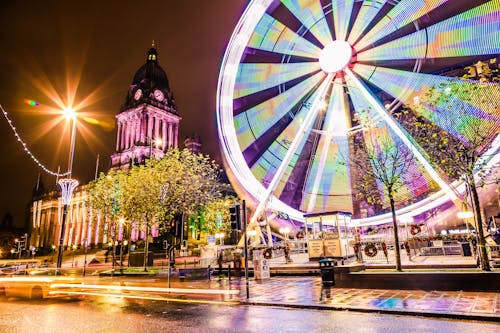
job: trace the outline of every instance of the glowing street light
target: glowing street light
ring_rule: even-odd
[[[216,240],[218,238],[220,239],[219,244],[222,245],[223,245],[223,240],[225,236],[225,234],[221,232],[222,233],[216,233],[215,236]]]
[[[283,227],[279,229],[279,232],[284,235],[286,240],[288,240],[288,236],[290,232],[290,228],[288,227]]]
[[[153,143],[156,149],[161,146],[162,146],[163,142],[161,138],[154,139],[150,138],[149,140],[150,144],[150,150],[149,154],[150,160],[153,156]]]

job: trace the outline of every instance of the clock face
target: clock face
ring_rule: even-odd
[[[155,90],[154,92],[154,96],[158,101],[162,101],[164,98],[164,97],[163,93],[159,90]]]
[[[138,100],[142,95],[142,93],[141,89],[138,89],[135,93],[134,98],[136,99],[134,100]]]

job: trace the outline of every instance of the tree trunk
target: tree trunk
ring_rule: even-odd
[[[146,234],[145,238],[144,255],[143,268],[145,272],[147,271],[147,267],[149,256],[148,257],[149,245],[149,224],[146,224]]]
[[[389,194],[391,210],[394,234],[394,240],[395,244],[394,246],[395,254],[396,270],[398,271],[402,271],[401,262],[400,251],[399,240],[398,231],[398,227],[396,217],[394,201],[392,194]]]
[[[473,207],[476,220],[477,224],[478,241],[479,245],[479,251],[481,266],[482,270],[487,271],[491,270],[489,263],[489,259],[487,254],[485,240],[484,236],[482,219],[479,199],[473,176],[468,176],[468,183],[472,197],[473,203]]]

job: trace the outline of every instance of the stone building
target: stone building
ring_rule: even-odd
[[[178,136],[180,117],[177,111],[166,73],[158,63],[158,53],[154,46],[147,51],[146,63],[137,70],[129,87],[125,101],[116,117],[117,125],[117,133],[115,151],[111,158],[111,167],[125,169],[134,163],[141,163],[152,156],[160,159],[169,148],[178,148]],[[110,222],[89,210],[86,204],[86,185],[81,185],[76,190],[68,210],[64,240],[65,249],[75,245],[79,247],[85,245],[92,247],[99,247],[108,242]],[[63,208],[59,191],[52,191],[34,197],[31,208],[30,245],[38,249],[54,250],[60,237]]]

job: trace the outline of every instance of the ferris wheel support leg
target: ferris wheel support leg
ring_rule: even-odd
[[[410,141],[401,128],[391,116],[387,112],[381,104],[368,90],[365,86],[353,73],[348,67],[345,71],[347,75],[361,92],[366,99],[372,106],[374,109],[402,141],[410,150],[418,161],[419,161],[432,178],[456,205],[460,208],[462,204],[462,200],[446,181],[444,181],[438,173],[422,154],[420,149],[414,143]]]

